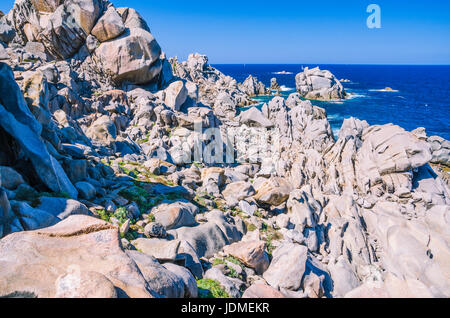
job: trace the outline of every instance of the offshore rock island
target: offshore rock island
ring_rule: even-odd
[[[281,89],[276,80],[268,87],[251,75],[242,84],[209,65],[206,55],[193,54],[184,62],[166,56],[142,16],[132,8],[115,8],[110,2],[99,0],[16,0],[12,11],[0,15],[0,297],[154,297],[187,298],[207,297],[238,298],[404,297],[450,297],[450,193],[449,188],[450,142],[438,136],[428,136],[424,128],[409,131],[392,124],[370,126],[364,119],[346,118],[337,137],[333,134],[325,109],[313,105],[309,100],[341,100],[349,96],[340,82],[330,71],[306,68],[296,76],[296,92],[285,98],[278,96],[258,108],[253,97]]]

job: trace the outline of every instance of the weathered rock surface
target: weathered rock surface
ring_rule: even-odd
[[[167,230],[176,229],[182,227],[196,225],[195,217],[198,212],[198,208],[190,202],[184,201],[178,201],[180,202],[170,203],[171,204],[164,203],[152,209],[152,213],[155,217],[156,222],[157,222],[164,226]]]
[[[40,137],[42,127],[34,118],[27,106],[18,86],[14,81],[12,71],[6,64],[0,63],[0,90],[1,94],[0,101],[0,127],[16,140],[20,147],[26,154],[28,160],[30,160],[35,170],[36,175],[51,189],[56,192],[64,192],[75,198],[78,196],[77,191],[68,178],[58,161],[48,153],[46,146]]]
[[[263,204],[273,205],[274,206],[278,206],[287,201],[287,200],[292,189],[291,184],[286,180],[282,178],[274,177],[264,182],[258,187],[256,189],[256,193],[254,196],[255,200]]]
[[[240,85],[240,89],[245,93],[250,96],[264,95],[266,93],[266,89],[264,84],[251,75]]]
[[[167,262],[182,264],[190,270],[196,277],[201,278],[203,275],[203,270],[198,255],[189,242],[180,240],[174,240],[170,241],[158,239],[148,239],[140,238],[132,242],[136,248],[140,250],[145,254],[149,255],[164,263]]]
[[[247,289],[246,290],[243,295],[242,298],[250,298],[254,299],[259,298],[285,298],[284,295],[277,290],[270,286],[256,283],[251,286]]]
[[[240,260],[247,266],[256,270],[257,273],[261,275],[269,266],[269,258],[265,250],[265,243],[262,241],[245,241],[234,243],[224,248],[224,252]]]
[[[90,33],[102,10],[101,3],[99,0],[81,0],[71,1],[65,1],[52,12],[46,19],[46,25],[42,30],[37,37],[39,42],[43,43],[49,53],[56,58],[61,59],[65,59],[74,55],[84,43],[87,37]],[[43,8],[39,6],[37,8]]]
[[[121,17],[113,7],[109,7],[102,17],[98,21],[90,33],[97,38],[100,42],[104,42],[115,38],[121,35],[125,31],[125,27]]]
[[[195,227],[186,227],[178,229],[174,231],[168,231],[177,239],[187,241],[194,249],[199,257],[211,257],[225,246],[240,240],[243,236],[242,229],[239,229],[234,223],[234,219],[225,217],[221,211],[215,210],[207,214],[208,221],[207,223],[201,224]]]
[[[95,51],[95,59],[100,67],[105,73],[110,74],[114,82],[118,83],[129,82],[135,84],[145,84],[155,79],[161,71],[162,65],[160,60],[161,48],[151,33],[143,29],[137,28],[127,28],[122,35],[113,40],[102,43]]]
[[[81,275],[79,283],[88,288],[94,294],[84,294],[84,296],[94,296],[99,295],[97,287],[110,290],[111,284],[125,294],[131,297],[150,297],[153,291],[149,288],[136,263],[125,254],[121,248],[117,229],[105,222],[86,216],[72,216],[57,225],[46,229],[30,232],[14,233],[0,240],[0,263],[2,264],[0,272],[0,295],[5,296],[11,295],[40,297],[47,298],[56,297],[64,285],[64,274]],[[87,271],[102,274],[107,279],[101,278],[89,282],[85,277]],[[54,283],[60,278],[59,287]],[[115,296],[110,291],[109,296]]]
[[[296,83],[297,91],[304,97],[309,99],[328,100],[338,100],[346,97],[346,93],[342,85],[336,77],[330,72],[325,70],[321,70],[317,67],[312,69],[305,68],[303,72],[296,75]]]
[[[277,289],[281,288],[289,290],[296,291],[300,288],[305,269],[307,257],[307,247],[291,243],[289,244],[285,244],[277,248],[273,253],[273,259],[268,269],[263,274],[264,279],[273,287]]]

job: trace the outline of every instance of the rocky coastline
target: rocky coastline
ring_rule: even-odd
[[[196,53],[183,62],[166,56],[142,16],[132,8],[116,8],[106,0],[16,0],[12,11],[0,16],[0,297],[92,297],[109,298],[126,297],[173,298],[228,297],[233,298],[450,297],[450,142],[438,136],[428,136],[423,127],[410,132],[392,124],[370,126],[366,121],[348,117],[337,136],[333,135],[325,110],[312,104],[308,99],[329,100],[344,99],[348,95],[339,80],[327,70],[305,69],[296,76],[297,92],[285,99],[279,96],[257,109],[252,97],[280,89],[275,79],[268,88],[251,75],[242,84],[209,65],[207,56]]]

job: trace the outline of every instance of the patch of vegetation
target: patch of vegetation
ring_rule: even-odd
[[[108,222],[110,222],[110,215],[106,210],[102,209],[103,210],[96,210],[97,213],[103,221]]]
[[[231,212],[231,213],[233,217],[237,217],[237,216],[241,218],[242,219],[246,219],[250,218],[250,215],[249,215],[241,210],[239,209],[233,209]]]
[[[255,211],[254,213],[254,217],[255,216],[259,218],[264,218],[264,217],[260,211]]]
[[[129,201],[135,202],[139,207],[142,211],[146,211],[148,208],[149,203],[148,202],[147,197],[149,196],[148,192],[144,189],[138,186],[133,186],[133,187],[125,189],[119,192],[120,195]]]
[[[155,183],[158,183],[169,186],[174,186],[173,182],[170,181],[165,178],[165,177],[157,175],[154,174],[149,172],[145,172],[144,174],[147,179],[147,181]]]
[[[121,237],[126,239],[131,242],[131,241],[136,240],[139,236],[139,234],[135,231],[130,230],[130,231],[126,232],[128,233],[124,235],[121,234]]]
[[[278,241],[282,239],[283,239],[283,235],[272,228],[267,227],[267,224],[265,232],[266,234],[266,240],[267,252],[271,257],[273,252],[273,251],[275,248],[273,241]]]
[[[148,142],[149,140],[148,136],[147,138],[141,139],[136,142],[139,144],[143,144]]]
[[[228,277],[241,279],[241,280],[243,279],[242,275],[237,273],[235,269],[228,267],[230,268],[228,268],[230,272],[227,275]]]
[[[215,258],[212,265],[215,266],[221,265],[225,265],[226,264],[224,259],[219,258]]]
[[[126,174],[133,178],[135,178],[139,173],[136,168],[132,169],[126,167],[126,163],[124,162],[119,162],[119,166],[123,171]]]
[[[193,200],[200,208],[204,208],[207,209],[208,207],[208,203],[206,200],[212,201],[212,200],[216,199],[208,194],[209,193],[204,192],[200,192],[202,193],[197,193]],[[217,202],[215,202],[216,204],[217,206]]]
[[[148,220],[151,222],[155,222],[156,220],[154,215],[153,214],[149,214],[148,216]]]
[[[34,63],[40,60],[37,58],[27,58],[23,60],[25,61],[23,62],[32,62]]]
[[[226,260],[231,263],[235,264],[241,267],[242,268],[246,267],[242,264],[243,263],[236,258],[232,256],[227,256],[226,258],[225,256],[225,260]]]
[[[246,227],[248,232],[253,232],[257,230],[257,228],[254,224],[246,222],[245,221]]]
[[[120,223],[121,224],[125,223],[129,218],[128,217],[128,212],[126,208],[124,207],[120,207],[112,214]]]
[[[198,292],[199,299],[200,298],[231,298],[228,294],[220,284],[220,283],[214,280],[206,279],[200,279],[202,280],[197,280]]]
[[[198,168],[200,169],[203,168],[203,164],[199,162],[194,161],[192,164]]]
[[[232,263],[237,265],[243,269],[245,269],[245,266],[237,259],[231,256],[228,256],[224,258],[215,258],[212,265],[215,266],[222,265],[227,265],[227,262]],[[238,273],[235,269],[229,266],[226,267],[229,269],[229,273],[227,275],[228,277],[237,278],[242,280],[243,279],[242,275]]]
[[[124,223],[129,219],[131,224],[134,224],[135,222],[134,220],[129,218],[127,209],[124,207],[120,207],[113,213],[109,212],[103,209],[99,210],[96,210],[96,212],[101,219],[106,222],[111,223],[111,218],[113,217],[117,219],[119,221],[120,225]]]

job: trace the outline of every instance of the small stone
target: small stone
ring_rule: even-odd
[[[147,224],[144,229],[144,234],[149,238],[165,238],[167,235],[166,230],[163,225],[159,224],[161,223],[152,222],[152,223]]]

